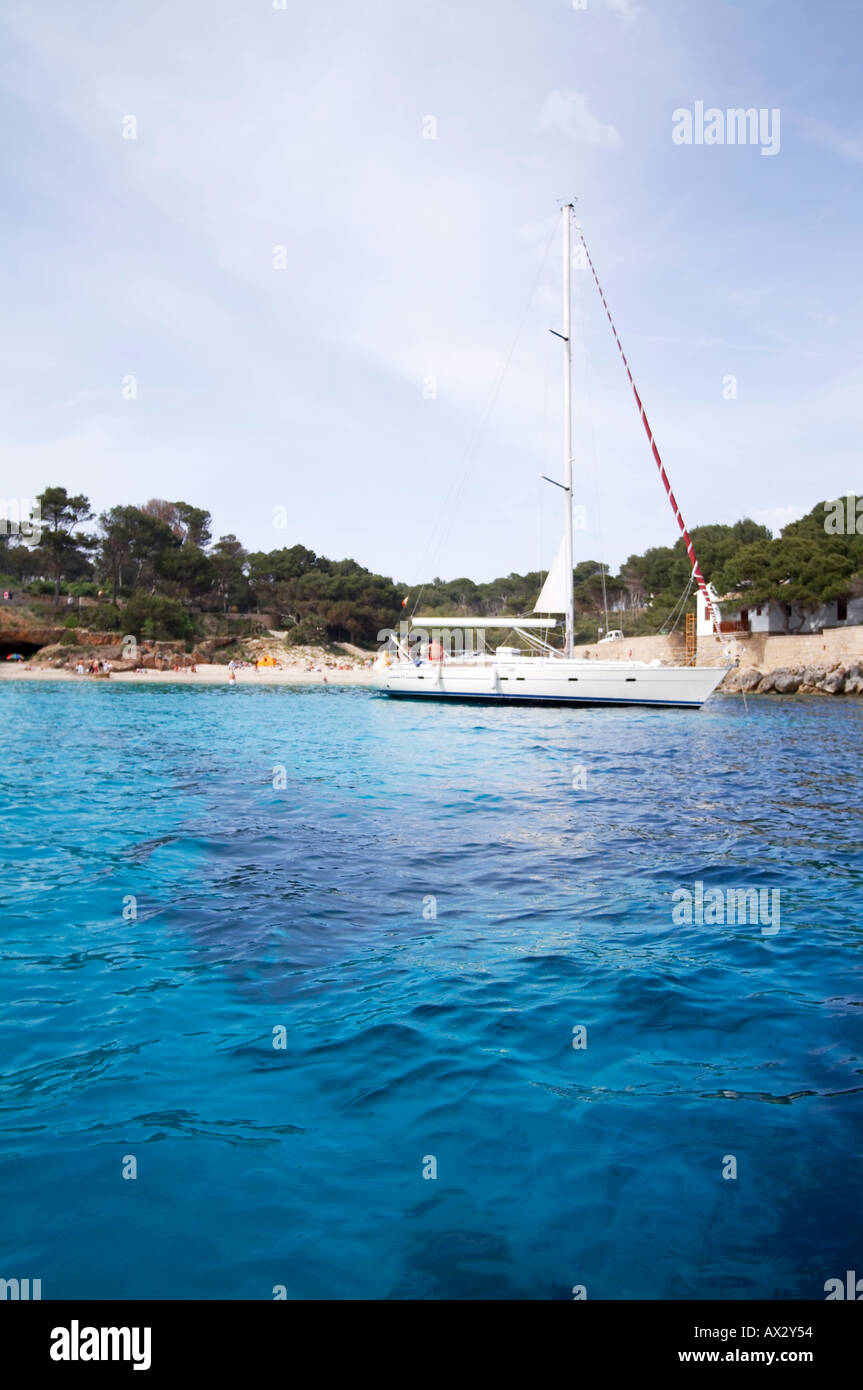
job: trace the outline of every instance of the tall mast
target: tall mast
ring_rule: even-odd
[[[573,547],[572,512],[572,399],[571,304],[571,248],[570,241],[573,204],[566,204],[563,208],[563,320],[564,360],[564,500],[565,510],[564,533],[565,580],[566,586],[565,643],[566,656],[573,657],[574,632]]]

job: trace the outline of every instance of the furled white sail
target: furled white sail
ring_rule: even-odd
[[[533,611],[541,613],[565,613],[567,609],[567,593],[572,584],[572,575],[566,576],[566,537],[562,536],[556,557],[543,585],[542,589]]]

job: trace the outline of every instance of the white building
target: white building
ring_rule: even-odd
[[[722,635],[819,633],[825,629],[863,624],[863,598],[841,599],[819,604],[784,603],[773,599],[757,604],[746,604],[744,595],[738,592],[727,594],[718,599],[712,586],[707,585],[711,600],[718,603]],[[713,633],[711,621],[707,618],[703,596],[699,590],[697,598],[697,635],[708,637]]]

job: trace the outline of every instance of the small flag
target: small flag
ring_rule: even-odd
[[[408,600],[407,596],[402,599],[401,605],[404,610],[407,606]]]

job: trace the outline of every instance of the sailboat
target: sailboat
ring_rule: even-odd
[[[658,661],[620,660],[574,656],[574,608],[572,486],[573,482],[571,304],[572,227],[574,223],[622,358],[660,475],[682,534],[697,583],[716,634],[720,633],[720,615],[714,596],[706,584],[670,484],[580,226],[575,222],[573,203],[562,207],[563,273],[563,322],[561,334],[564,360],[563,453],[564,530],[558,551],[533,611],[541,617],[475,617],[413,616],[400,636],[394,633],[374,664],[372,684],[383,695],[402,698],[517,704],[583,705],[648,705],[700,708],[723,679],[729,666],[663,665]],[[490,628],[515,633],[529,649],[508,645],[486,652],[483,633]],[[558,623],[553,614],[564,618],[563,651],[545,640]]]

